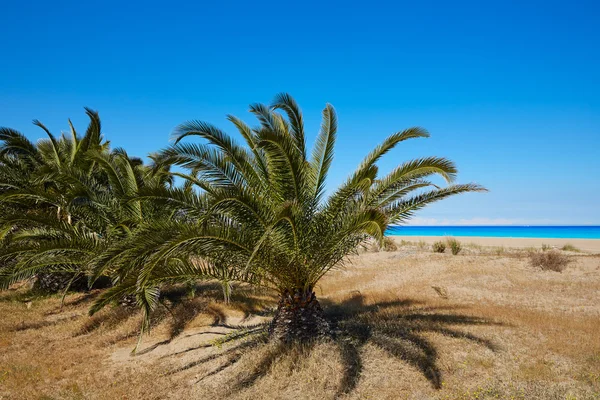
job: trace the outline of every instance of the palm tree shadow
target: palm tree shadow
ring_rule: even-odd
[[[197,378],[196,383],[200,383],[210,377],[218,374],[235,365],[249,351],[253,351],[252,355],[255,359],[252,368],[236,376],[235,382],[229,385],[226,392],[228,396],[232,395],[252,386],[261,378],[268,374],[272,366],[280,359],[286,357],[291,357],[291,366],[295,365],[300,357],[309,355],[315,343],[302,344],[296,343],[289,345],[281,343],[269,343],[267,336],[269,322],[246,326],[219,325],[223,327],[231,329],[230,333],[213,343],[203,343],[195,347],[162,357],[177,356],[181,353],[211,347],[220,347],[224,345],[231,345],[225,349],[193,361],[166,373],[165,375],[173,375],[210,362],[218,362],[217,366]]]
[[[220,372],[240,360],[243,353],[237,350],[252,348],[262,344],[262,354],[258,355],[253,366],[249,371],[245,371],[237,377],[236,383],[231,384],[227,391],[227,396],[231,396],[252,386],[260,379],[267,375],[273,366],[279,360],[286,358],[292,370],[299,362],[300,358],[309,356],[316,342],[306,343],[294,343],[290,344],[278,343],[267,343],[265,334],[259,340],[252,339],[241,344],[228,351],[236,353],[223,364],[219,367],[201,377],[198,382],[208,377]],[[264,333],[266,333],[268,326],[264,325]]]
[[[234,344],[226,349],[193,361],[166,373],[166,375],[172,375],[195,367],[214,360],[219,360],[226,359],[218,367],[198,378],[197,383],[209,377],[217,374],[238,362],[242,357],[246,349],[251,349],[267,342],[266,338],[266,334],[268,330],[268,323],[263,323],[250,326],[237,326],[221,325],[232,330],[229,334],[225,334],[222,338],[208,342],[201,343],[197,346],[164,356],[161,358],[177,356],[184,353],[205,348],[219,347],[233,343]],[[260,377],[261,365],[266,365],[264,359],[258,362],[254,371],[250,374],[246,380],[240,380],[240,384],[235,387],[231,388],[231,392],[239,388],[254,381]]]
[[[456,326],[491,325],[499,325],[499,323],[482,318],[460,314],[456,307],[448,306],[433,307],[420,302],[408,299],[400,299],[389,301],[369,302],[363,295],[358,294],[339,302],[322,300],[325,312],[332,326],[333,334],[333,342],[341,355],[344,371],[335,398],[350,393],[356,388],[363,370],[362,350],[368,343],[377,346],[392,356],[419,370],[435,389],[441,388],[442,375],[438,362],[438,352],[435,345],[425,335],[429,333],[437,333],[447,337],[466,340],[483,346],[495,352],[499,349],[491,340],[461,330]],[[277,360],[287,358],[292,367],[302,357],[308,357],[316,343],[286,345],[268,342],[267,337],[268,322],[248,328],[220,325],[232,330],[217,345],[232,344],[227,349],[201,358],[167,373],[171,375],[197,366],[207,362],[217,362],[217,366],[197,379],[197,383],[222,372],[236,364],[247,351],[253,351],[253,364],[251,370],[245,370],[235,378],[235,382],[228,389],[229,395],[239,392],[255,384],[258,380],[267,375]],[[185,351],[214,346],[214,344],[205,343]]]
[[[157,325],[170,316],[168,326],[168,338],[162,341],[135,353],[137,357],[148,353],[161,346],[169,344],[183,333],[188,324],[201,314],[211,318],[210,326],[229,329],[230,333],[209,331],[192,334],[200,336],[206,334],[219,335],[230,335],[235,340],[248,336],[248,332],[255,334],[262,334],[262,328],[256,329],[258,325],[246,324],[253,315],[264,316],[273,314],[272,310],[265,308],[266,302],[256,298],[241,288],[232,295],[231,302],[228,307],[243,312],[243,317],[240,323],[245,325],[228,325],[227,320],[227,315],[214,301],[220,294],[221,287],[213,282],[203,282],[197,284],[195,289],[204,295],[191,298],[185,287],[181,286],[168,287],[161,295],[162,313],[155,312],[152,319],[152,324]],[[202,344],[174,354],[178,354],[212,346],[211,344]],[[229,338],[224,338],[223,343],[230,342]]]
[[[103,327],[106,329],[116,329],[121,324],[130,318],[134,317],[134,313],[128,309],[120,307],[109,313],[99,313],[86,319],[82,326],[72,336],[77,337],[89,334]]]
[[[339,303],[324,301],[324,309],[332,325],[336,342],[344,364],[344,374],[336,397],[352,392],[358,384],[362,370],[361,350],[367,344],[374,344],[388,353],[419,370],[435,389],[441,388],[442,374],[438,365],[438,353],[434,344],[426,338],[426,333],[436,333],[449,337],[467,340],[482,345],[495,352],[499,347],[489,340],[458,329],[456,326],[479,325],[499,325],[496,322],[477,317],[456,313],[456,307],[430,307],[421,302],[408,299],[403,299],[381,302],[368,302],[360,293],[353,296]]]

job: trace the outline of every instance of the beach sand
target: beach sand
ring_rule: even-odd
[[[561,249],[566,244],[570,244],[583,251],[594,253],[600,253],[600,239],[565,239],[543,238],[525,238],[481,237],[472,237],[456,237],[456,239],[465,244],[474,244],[482,246],[519,248],[540,247],[543,245],[547,245]],[[416,242],[423,241],[429,244],[442,240],[446,240],[448,237],[440,236],[389,236],[398,242],[405,241]]]

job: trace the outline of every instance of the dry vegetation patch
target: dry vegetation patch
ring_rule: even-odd
[[[600,271],[597,257],[572,254],[571,267],[556,275],[530,267],[529,253],[507,249],[500,255],[492,249],[473,249],[465,245],[460,257],[434,253],[415,244],[403,243],[393,252],[366,253],[353,258],[350,265],[326,278],[317,290],[327,314],[334,325],[335,338],[306,346],[280,347],[264,341],[264,328],[274,304],[272,295],[244,287],[235,287],[231,303],[224,305],[219,285],[199,285],[193,298],[181,287],[166,291],[161,310],[153,320],[151,335],[145,337],[136,356],[130,353],[136,341],[141,316],[124,310],[105,310],[91,318],[86,311],[97,292],[69,295],[61,309],[59,296],[33,298],[16,291],[0,294],[0,399],[228,398],[233,399],[361,399],[365,398],[388,399],[594,399],[600,394],[600,306],[596,300],[600,287]],[[434,286],[444,290],[444,297],[435,291]]]
[[[441,241],[436,241],[438,242],[433,243],[432,248],[433,251],[437,253],[444,253],[446,248],[446,244],[445,243]]]
[[[453,238],[448,238],[447,240],[448,246],[450,249],[452,254],[454,255],[458,255],[462,249],[462,245],[461,244],[457,239]]]
[[[549,251],[535,252],[531,252],[530,259],[532,266],[541,268],[542,270],[549,271],[562,272],[568,265],[572,261],[570,257],[563,254],[555,250],[547,250]]]

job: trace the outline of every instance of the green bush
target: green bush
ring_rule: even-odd
[[[448,245],[450,248],[453,255],[458,255],[462,248],[460,242],[454,238],[449,238],[447,241]]]
[[[446,244],[445,243],[441,241],[434,242],[432,247],[434,252],[439,253],[444,253],[446,248]]]

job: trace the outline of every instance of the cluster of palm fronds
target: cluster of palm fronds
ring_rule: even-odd
[[[114,243],[125,238],[150,218],[165,217],[161,209],[152,204],[142,204],[136,197],[141,189],[168,185],[172,178],[165,170],[155,171],[142,165],[142,160],[130,157],[121,149],[110,150],[108,142],[102,138],[100,120],[96,112],[86,109],[90,123],[84,135],[79,136],[70,122],[71,132],[56,138],[40,121],[33,121],[46,132],[48,138],[33,144],[22,133],[6,128],[0,128],[0,201],[1,207],[0,288],[5,288],[17,281],[43,275],[55,276],[65,281],[54,286],[66,289],[75,281],[91,277],[90,262]]]
[[[157,305],[161,286],[170,283],[187,283],[202,279],[219,279],[228,293],[231,282],[246,282],[276,289],[281,295],[310,291],[327,272],[343,264],[344,259],[368,238],[381,241],[389,224],[401,224],[426,205],[455,194],[484,190],[476,184],[452,184],[457,171],[453,163],[445,158],[427,157],[405,162],[386,175],[379,177],[377,164],[381,157],[405,140],[427,137],[429,133],[418,127],[394,133],[372,151],[341,186],[326,196],[326,179],[333,159],[337,130],[337,118],[333,107],[327,104],[322,114],[322,124],[312,153],[308,155],[302,114],[296,102],[287,94],[280,94],[271,105],[255,104],[249,108],[259,121],[258,127],[251,127],[236,117],[228,117],[245,141],[243,146],[215,126],[195,120],[182,124],[175,131],[173,145],[152,156],[153,164],[147,167],[121,150],[111,150],[102,138],[98,114],[87,109],[91,122],[82,138],[74,131],[57,139],[39,122],[50,138],[34,145],[18,132],[8,129],[0,130],[0,192],[2,235],[0,270],[2,286],[43,273],[71,273],[73,277],[85,276],[90,284],[102,276],[110,277],[114,285],[100,296],[92,312],[126,295],[134,294],[147,317]],[[441,188],[428,179],[436,174],[450,184]],[[183,139],[197,135],[203,144],[186,143]]]

